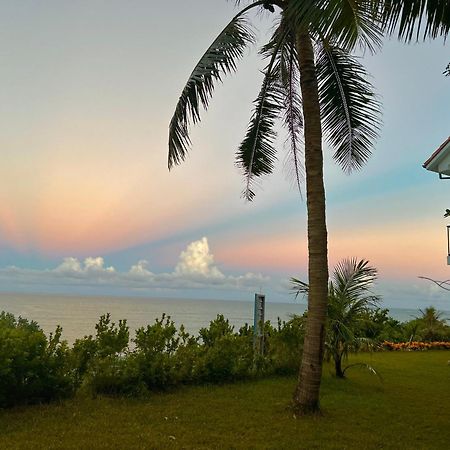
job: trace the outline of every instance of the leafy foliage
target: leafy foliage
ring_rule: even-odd
[[[298,363],[301,356],[306,328],[306,315],[300,316],[294,315],[289,321],[282,321],[278,319],[277,327],[268,329],[267,323],[266,328],[269,337],[266,342],[267,350],[267,354],[270,360],[271,365],[276,374],[294,374],[298,369]]]
[[[254,177],[272,173],[276,156],[276,152],[273,145],[276,134],[274,130],[275,121],[279,116],[281,108],[281,94],[278,82],[278,75],[275,70],[273,57],[266,71],[262,87],[258,96],[254,103],[255,107],[246,135],[237,152],[236,158],[238,167],[242,169],[246,179],[246,186],[243,195],[247,200],[252,200],[255,194],[251,186]]]
[[[206,110],[209,105],[209,101],[213,93],[216,82],[221,82],[224,75],[236,71],[236,61],[241,58],[246,46],[254,42],[254,35],[244,16],[247,11],[255,5],[250,5],[234,17],[214,41],[201,58],[192,72],[181,94],[169,127],[169,156],[168,161],[169,169],[175,164],[182,162],[186,157],[188,149],[191,143],[189,136],[189,128],[190,122],[196,123],[200,121],[200,105]]]
[[[303,326],[298,320],[280,323],[276,330],[267,322],[264,329],[265,352],[263,355],[255,355],[253,345],[253,328],[246,325],[237,332],[221,314],[206,327],[200,329],[198,338],[186,332],[182,325],[178,331],[170,317],[164,315],[153,324],[138,329],[130,346],[123,328],[126,321],[120,321],[118,328],[107,315],[101,317],[96,327],[102,333],[97,333],[96,337],[88,336],[75,342],[72,355],[73,369],[82,385],[94,394],[121,395],[140,395],[156,390],[162,390],[181,384],[204,383],[215,383],[248,378],[270,373],[289,373],[296,369],[301,349]]]
[[[278,320],[276,327],[267,322],[263,326],[263,354],[255,353],[253,327],[246,324],[237,331],[223,315],[219,315],[193,337],[181,325],[178,330],[171,318],[164,315],[152,324],[138,329],[131,341],[126,321],[112,322],[109,314],[101,316],[96,326],[96,334],[76,340],[71,349],[61,338],[61,327],[47,338],[38,324],[3,312],[0,316],[0,408],[26,403],[46,402],[69,396],[79,388],[94,394],[139,396],[185,384],[220,383],[275,374],[295,374],[302,351],[307,315],[293,317],[287,321]],[[377,298],[368,291],[376,273],[365,261],[347,260],[336,267],[330,287],[330,299],[326,349],[328,357],[339,362],[351,352],[367,350],[407,348],[413,349],[446,348],[450,345],[450,328],[440,313],[431,307],[424,310],[421,316],[406,323],[401,323],[391,318],[387,309],[368,308],[376,304]],[[300,281],[295,285],[307,295],[308,285]],[[343,375],[347,368],[341,368]],[[424,341],[419,345],[416,340]]]
[[[450,3],[446,0],[398,0],[394,1],[390,0],[381,1],[372,0],[376,7],[381,8],[382,24],[383,28],[390,34],[396,33],[402,39],[406,41],[418,40],[422,36],[423,39],[429,38],[446,37],[450,29]]]
[[[325,343],[328,356],[334,360],[337,377],[344,377],[345,369],[341,368],[343,359],[347,358],[350,351],[357,351],[363,348],[369,348],[373,345],[373,341],[361,333],[362,324],[369,310],[378,303],[379,298],[371,293],[370,289],[377,277],[377,270],[370,266],[368,261],[349,258],[338,263],[334,269],[329,285],[327,329]],[[293,286],[297,293],[308,293],[308,284],[292,279]]]
[[[382,32],[379,12],[371,1],[363,0],[304,0],[302,1],[292,1],[287,4],[285,14],[296,29],[309,29],[312,37],[316,40],[333,40],[348,51],[352,50],[358,45],[363,48],[368,48],[372,51],[381,46],[381,38]]]
[[[416,319],[418,326],[417,333],[421,340],[426,341],[440,341],[450,339],[450,331],[443,316],[443,313],[438,311],[434,307],[430,306],[421,311],[421,316]]]
[[[375,96],[364,69],[349,53],[357,43],[372,49],[380,44],[380,18],[375,16],[371,2],[340,0],[310,0],[302,2],[294,1],[285,3],[273,2],[282,9],[272,37],[260,52],[269,61],[264,71],[263,83],[254,104],[254,108],[246,134],[236,154],[236,163],[245,176],[245,187],[243,195],[248,201],[255,197],[254,183],[257,178],[272,173],[276,161],[275,130],[276,121],[280,118],[287,131],[289,152],[285,165],[300,191],[303,174],[303,149],[302,136],[303,128],[302,103],[296,38],[299,29],[308,28],[312,37],[318,45],[318,76],[324,127],[338,163],[347,171],[360,167],[367,161],[376,138],[380,122],[379,115],[380,105]],[[250,32],[244,30],[228,42],[238,54],[229,55],[229,49],[218,44],[227,35],[226,28],[203,56],[202,61],[211,51],[216,58],[228,61],[223,71],[218,71],[214,64],[199,63],[190,78],[177,105],[170,127],[169,148],[169,167],[182,162],[186,157],[189,141],[188,121],[190,116],[194,122],[200,121],[199,108],[201,102],[206,109],[213,91],[214,80],[221,80],[221,74],[236,70],[234,60],[242,55],[242,48],[251,41]],[[253,6],[273,10],[272,2],[253,2],[237,15],[229,25],[232,29],[245,13]],[[199,70],[206,70],[208,76],[195,76]]]
[[[0,312],[0,407],[7,407],[25,403],[35,403],[46,402],[68,396],[74,391],[74,385],[69,366],[69,351],[66,343],[61,340],[61,328],[59,327],[47,338],[36,322],[30,322],[22,317],[17,319],[11,314]]]
[[[335,161],[348,173],[355,169],[360,169],[367,161],[378,135],[380,124],[380,114],[381,106],[374,93],[373,86],[367,81],[368,76],[364,68],[356,58],[351,56],[346,50],[326,42],[322,42],[318,50],[318,59],[316,65],[319,87],[322,122],[324,130],[330,143],[335,150],[334,157]]]

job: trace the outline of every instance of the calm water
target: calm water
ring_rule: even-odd
[[[231,324],[239,327],[245,323],[253,323],[253,301],[233,301],[172,299],[150,298],[102,297],[86,297],[5,293],[0,293],[0,309],[28,319],[37,321],[46,333],[54,331],[57,325],[61,325],[63,329],[63,337],[72,343],[76,338],[95,333],[95,326],[100,315],[110,312],[114,321],[125,318],[131,330],[154,322],[155,318],[160,317],[164,313],[170,315],[177,325],[184,324],[187,330],[192,333],[196,333],[200,328],[208,325],[218,314],[222,314],[229,319]],[[292,301],[292,303],[266,303],[266,318],[275,324],[279,316],[282,320],[289,319],[290,314],[302,314],[306,306],[300,303]],[[395,318],[402,321],[409,320],[419,315],[419,310],[391,309],[390,313]]]
[[[235,301],[200,300],[150,298],[104,297],[85,297],[4,293],[0,293],[0,311],[5,310],[15,315],[34,320],[41,326],[46,333],[52,332],[59,323],[63,328],[63,337],[72,343],[76,338],[95,333],[95,326],[100,315],[110,312],[113,320],[126,319],[131,330],[152,323],[164,313],[168,314],[178,326],[184,324],[187,330],[192,333],[196,333],[200,328],[208,325],[218,314],[223,314],[234,326],[239,327],[245,323],[253,323],[253,302]],[[266,319],[276,323],[277,317],[288,320],[290,314],[302,314],[306,305],[293,302],[289,304],[283,303],[266,303]]]

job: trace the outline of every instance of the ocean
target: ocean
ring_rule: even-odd
[[[117,297],[112,296],[98,297],[37,294],[0,293],[0,311],[5,311],[37,322],[47,334],[54,331],[57,325],[61,325],[63,329],[63,338],[72,343],[78,338],[91,334],[95,334],[95,325],[101,315],[110,312],[113,321],[126,318],[133,338],[135,329],[152,323],[164,313],[170,316],[177,326],[183,324],[189,333],[197,333],[199,329],[206,326],[219,314],[223,314],[237,329],[245,323],[253,324],[253,302],[249,294],[249,301],[176,299],[164,298]],[[288,320],[292,314],[303,314],[307,304],[298,302],[293,299],[291,303],[266,302],[265,318],[276,324],[278,317],[282,320]],[[390,309],[390,315],[400,321],[410,320],[420,314],[418,309],[394,309]]]

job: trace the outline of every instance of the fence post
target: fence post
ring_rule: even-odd
[[[264,333],[265,311],[265,295],[261,294],[255,294],[254,311],[254,339],[253,343],[254,347],[255,355],[258,354],[262,355],[264,351]]]

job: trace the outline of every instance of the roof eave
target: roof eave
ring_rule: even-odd
[[[438,167],[439,161],[443,155],[443,153],[447,146],[448,146],[450,150],[450,136],[449,136],[446,141],[442,143],[436,151],[423,163],[423,167],[427,170],[433,171],[434,172],[439,173]]]

